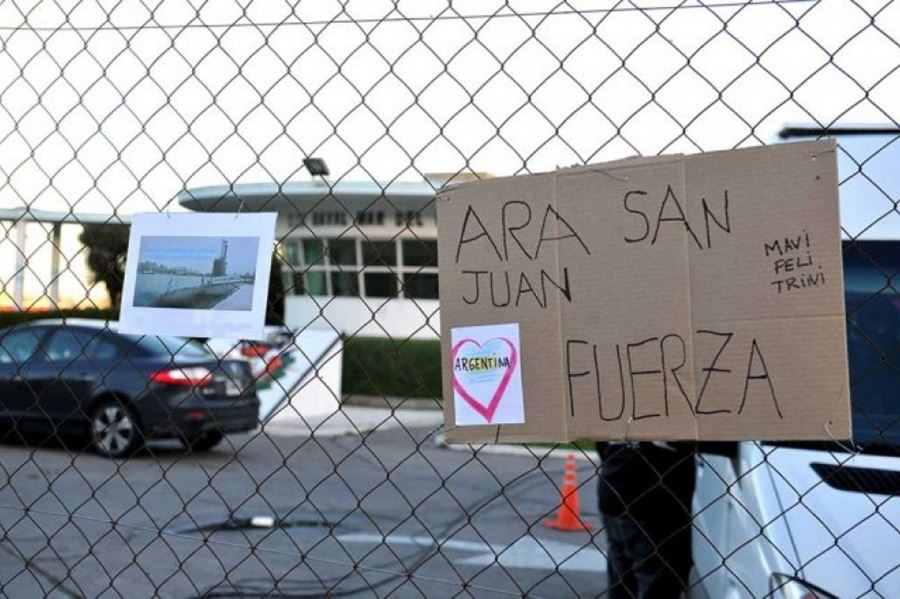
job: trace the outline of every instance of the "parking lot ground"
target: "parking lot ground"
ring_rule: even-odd
[[[233,436],[207,454],[187,454],[175,443],[159,442],[129,461],[115,462],[90,454],[70,452],[58,444],[46,448],[8,439],[0,447],[0,533],[0,594],[16,597],[50,594],[56,596],[248,596],[278,593],[297,597],[321,595],[427,597],[523,595],[549,597],[598,595],[606,585],[603,532],[560,533],[539,524],[555,512],[564,463],[561,459],[441,449],[432,442],[434,427],[371,417],[375,425],[351,434],[290,435],[288,431]],[[589,461],[579,462],[580,495],[585,519],[596,523],[596,476]]]

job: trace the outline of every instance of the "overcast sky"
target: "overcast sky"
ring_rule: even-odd
[[[41,3],[25,17],[13,2],[0,3],[0,205],[96,212],[159,210],[187,187],[237,182],[282,181],[308,178],[299,168],[306,154],[324,157],[335,180],[420,180],[424,172],[471,170],[503,175],[639,154],[704,151],[773,142],[784,123],[843,124],[900,122],[900,2],[824,0],[753,4],[677,2],[587,2],[401,1],[304,2],[294,9],[287,2],[253,2],[245,11],[238,2],[163,2],[150,14],[147,1],[127,0],[117,3],[83,1],[67,16],[55,2]],[[889,196],[862,208],[860,223],[882,215],[881,226],[896,226]],[[844,207],[844,216],[855,227],[856,206]],[[8,281],[11,260],[1,260],[0,277]],[[867,190],[865,177],[852,184]],[[116,7],[106,15],[98,4]],[[0,251],[9,256],[9,240]]]

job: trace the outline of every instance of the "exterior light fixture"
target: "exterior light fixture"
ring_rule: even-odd
[[[329,175],[329,170],[324,160],[316,157],[310,157],[303,159],[303,164],[307,171],[313,176],[325,176]]]

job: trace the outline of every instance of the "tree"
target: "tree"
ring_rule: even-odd
[[[269,325],[284,325],[284,303],[285,293],[282,276],[281,262],[276,253],[273,252],[271,263],[268,296],[268,300],[265,323]]]
[[[112,307],[118,306],[121,302],[126,256],[128,247],[129,229],[127,225],[113,224],[85,224],[78,240],[88,249],[87,263],[93,274],[93,282],[103,282],[107,289]]]

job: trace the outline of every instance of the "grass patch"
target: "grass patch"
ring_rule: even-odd
[[[552,442],[531,442],[523,444],[535,447],[548,447],[560,450],[570,450],[577,453],[580,452],[594,451],[596,448],[596,441],[579,440],[572,442],[560,442],[556,443]]]
[[[111,309],[92,308],[88,309],[71,309],[47,311],[20,311],[0,312],[0,329],[14,325],[41,319],[80,318],[106,320],[117,320],[119,314],[118,309]]]
[[[438,398],[442,396],[440,341],[436,340],[396,340],[372,337],[354,337],[344,341],[342,388],[345,394],[401,397]]]

